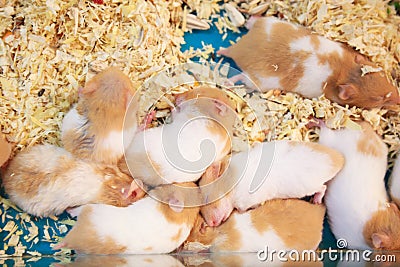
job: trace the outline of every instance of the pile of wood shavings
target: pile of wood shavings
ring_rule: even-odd
[[[51,244],[60,241],[62,237],[67,233],[75,222],[63,216],[63,220],[58,220],[58,217],[53,216],[48,219],[39,219],[23,212],[10,201],[7,199],[0,197],[1,208],[0,211],[0,224],[4,226],[0,230],[3,237],[3,243],[0,247],[0,264],[1,262],[1,258],[7,258],[7,256],[19,256],[28,255],[32,257],[26,261],[36,261],[43,255],[32,248],[40,243],[47,243]],[[72,254],[70,249],[64,249],[61,251],[54,253],[54,256],[63,256]],[[21,263],[25,263],[23,259]]]
[[[89,1],[68,1],[49,0],[45,1],[9,1],[5,7],[0,8],[0,63],[1,105],[0,110],[2,131],[10,142],[17,144],[17,149],[22,149],[33,144],[45,142],[59,145],[59,129],[63,116],[77,99],[77,88],[81,86],[97,72],[110,65],[120,66],[129,75],[135,86],[139,87],[144,80],[156,72],[165,68],[185,61],[179,49],[183,39],[183,32],[170,23],[170,4],[164,1],[113,1],[104,5],[95,4]]]

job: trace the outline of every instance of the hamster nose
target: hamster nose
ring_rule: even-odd
[[[210,226],[214,227],[220,225],[222,221],[223,218],[220,216],[214,215],[211,220],[210,223],[209,227]]]

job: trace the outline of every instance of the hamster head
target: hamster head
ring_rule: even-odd
[[[372,248],[386,250],[400,250],[400,212],[396,205],[391,202],[386,209],[378,211],[373,216],[366,224],[363,231],[363,234],[366,241]]]
[[[236,117],[236,111],[235,113],[236,106],[233,100],[222,90],[214,87],[205,86],[201,86],[194,89],[181,94],[176,98],[176,104],[183,110],[197,113],[199,112],[214,119],[219,122],[226,127],[232,128]]]
[[[199,209],[204,218],[206,222],[209,226],[217,226],[226,220],[234,209],[233,202],[233,191],[226,192],[225,188],[232,188],[224,180],[218,178],[222,175],[226,168],[225,163],[219,162],[220,163],[215,163],[208,168],[207,169],[201,178],[199,184],[201,191],[202,197],[205,205],[204,205]]]
[[[103,173],[105,180],[102,186],[99,197],[99,202],[110,205],[121,207],[125,207],[140,199],[144,197],[146,193],[143,183],[139,180],[135,180],[131,177],[120,171],[116,168],[110,167],[106,167],[103,169]]]
[[[357,106],[367,108],[377,108],[394,106],[400,103],[400,99],[398,90],[389,80],[383,71],[376,72],[372,72],[362,75],[362,68],[365,66],[376,67],[373,63],[354,51],[351,51],[350,54],[353,59],[348,68],[344,67],[343,70],[347,72],[345,75],[346,79],[339,81],[337,92],[337,102],[341,104],[347,104],[351,106]]]
[[[187,242],[198,242],[206,246],[212,244],[215,239],[218,235],[216,228],[208,226],[203,217],[199,214],[191,231],[186,241]]]
[[[89,103],[92,102],[101,104],[102,102],[107,103],[107,105],[111,110],[112,106],[121,106],[121,103],[123,103],[124,110],[129,103],[130,97],[134,95],[136,91],[133,87],[132,83],[128,76],[123,73],[119,68],[115,67],[109,67],[91,78],[80,91],[81,96],[89,99]]]

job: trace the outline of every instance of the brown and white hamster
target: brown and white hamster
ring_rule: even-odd
[[[309,98],[317,97],[323,94],[329,99],[343,105],[348,105],[368,108],[392,106],[400,103],[398,88],[391,83],[383,71],[370,72],[364,75],[362,70],[365,66],[378,69],[373,63],[357,52],[341,43],[332,41],[326,38],[313,33],[307,29],[298,25],[280,20],[274,17],[252,17],[249,22],[250,31],[235,44],[229,48],[220,50],[219,54],[232,58],[243,71],[257,86],[262,92],[274,89],[279,89],[298,93]],[[240,79],[246,81],[245,75],[235,77],[232,81]]]
[[[177,97],[177,102],[179,106],[172,111],[172,123],[149,129],[137,133],[125,153],[125,158],[119,163],[120,169],[129,172],[134,177],[140,179],[146,184],[153,186],[177,182],[197,181],[208,166],[221,159],[230,152],[231,146],[232,129],[236,118],[233,101],[220,89],[207,86],[201,86]]]
[[[28,213],[38,216],[43,216],[58,215],[68,208],[90,203],[104,203],[119,206],[126,206],[144,196],[144,192],[131,177],[122,172],[116,167],[99,163],[90,162],[75,158],[72,154],[62,148],[47,144],[42,145],[37,145],[18,153],[10,162],[2,178],[2,183],[6,192],[11,200],[17,204],[21,209]]]
[[[317,205],[296,199],[275,199],[266,202],[261,206],[243,213],[233,212],[229,218],[218,227],[211,227],[207,225],[203,218],[199,215],[195,225],[185,243],[185,248],[191,242],[198,242],[207,247],[210,252],[257,252],[263,249],[267,244],[269,249],[274,250],[315,250],[321,241],[325,208],[323,205]]]
[[[194,183],[162,185],[150,191],[148,196],[127,207],[118,207],[101,204],[91,204],[72,209],[73,214],[78,216],[77,222],[59,245],[54,248],[67,247],[73,249],[78,253],[89,254],[155,254],[171,252],[180,246],[187,238],[194,224],[199,211],[200,192]]]
[[[346,239],[349,248],[360,249],[373,249],[396,250],[400,249],[400,212],[394,203],[389,203],[384,181],[387,165],[388,148],[380,137],[374,131],[371,125],[366,122],[360,122],[361,130],[343,128],[338,130],[332,130],[323,125],[321,127],[319,143],[330,147],[339,151],[344,155],[345,161],[344,167],[329,184],[325,196],[325,203],[327,208],[328,220],[333,233],[337,239]]]
[[[325,183],[332,179],[341,169],[344,163],[344,158],[338,151],[314,142],[306,142],[281,140],[270,142],[258,143],[248,150],[233,154],[229,163],[222,164],[222,172],[218,170],[218,166],[212,165],[203,175],[199,183],[205,202],[210,204],[201,207],[201,212],[209,226],[217,226],[227,219],[234,208],[242,212],[258,205],[265,201],[277,198],[299,198],[314,195],[314,203],[321,203],[326,187]]]
[[[88,159],[108,164],[116,164],[123,155],[125,149],[129,144],[138,128],[137,113],[139,97],[128,76],[123,73],[118,67],[110,67],[91,78],[81,90],[78,103],[67,113],[63,121],[62,128],[62,141],[64,148],[80,158]]]

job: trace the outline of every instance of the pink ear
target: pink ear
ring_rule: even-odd
[[[132,196],[135,198],[140,195],[142,194],[139,194],[143,191],[144,185],[142,181],[136,179],[131,183],[129,188],[123,188],[125,189],[123,193],[123,198],[126,199],[127,199]]]
[[[352,84],[341,84],[340,86],[339,84],[339,88],[338,97],[342,100],[347,100],[351,98],[356,92],[357,91],[356,87]]]
[[[374,247],[375,248],[377,249],[384,248],[386,247],[384,246],[390,242],[390,238],[387,234],[381,233],[375,233],[371,236]]]
[[[178,213],[182,212],[184,207],[184,203],[180,200],[176,198],[171,198],[168,203],[169,206],[173,211]]]

